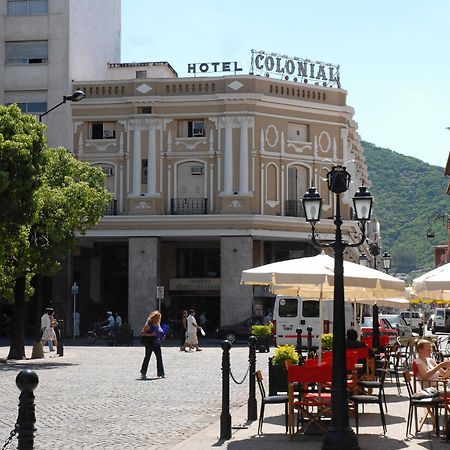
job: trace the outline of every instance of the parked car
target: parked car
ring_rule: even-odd
[[[395,328],[398,332],[398,336],[414,337],[418,337],[418,333],[412,332],[411,329],[405,321],[400,315],[388,314],[383,314],[378,317],[385,319],[387,319],[394,329]]]
[[[410,319],[412,323],[412,327],[413,331],[419,331],[419,324],[423,323],[422,319],[420,316],[419,312],[415,311],[400,311],[400,316],[404,319],[408,326],[410,326]]]
[[[431,314],[429,318],[428,317],[427,326],[427,330],[430,331],[433,329],[434,324],[435,314]]]
[[[260,325],[264,324],[264,317],[255,316],[255,317],[250,318],[236,324],[229,325],[218,328],[216,331],[217,338],[222,340],[227,339],[230,343],[234,343],[236,340],[243,339],[248,339],[251,334],[251,327],[254,325]]]
[[[380,337],[385,336],[389,337],[389,344],[395,344],[397,340],[398,335],[398,331],[393,327],[387,319],[379,317],[379,329]],[[373,317],[364,317],[364,321],[361,324],[361,340],[365,337],[372,336],[373,332]]]

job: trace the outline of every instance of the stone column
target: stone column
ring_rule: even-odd
[[[221,325],[226,325],[237,322],[252,316],[253,296],[253,287],[240,285],[241,271],[245,269],[253,267],[253,239],[250,237],[221,237]]]
[[[249,156],[248,151],[248,129],[249,119],[246,117],[239,118],[240,126],[240,149],[239,172],[239,195],[248,195],[248,160]]]
[[[148,151],[147,174],[147,195],[154,195],[156,192],[156,127],[150,124],[148,135]]]
[[[158,266],[159,238],[129,238],[129,269],[128,318],[135,335],[139,335],[142,328],[149,313],[157,308],[156,293]]]
[[[223,193],[230,196],[233,192],[233,158],[232,135],[232,124],[230,119],[224,118],[225,132],[224,157],[224,186]]]
[[[136,124],[134,126],[134,138],[133,159],[133,163],[132,168],[133,172],[132,177],[132,196],[139,196],[141,193],[141,167],[142,163],[141,158],[141,129],[140,125]]]

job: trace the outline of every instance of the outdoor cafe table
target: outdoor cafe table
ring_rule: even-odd
[[[324,433],[326,430],[326,424],[322,419],[330,417],[331,405],[331,394],[328,389],[331,388],[332,380],[332,360],[328,357],[319,364],[318,359],[314,359],[306,360],[304,366],[294,365],[288,365],[288,395],[289,399],[288,424],[289,438],[292,439],[294,432],[294,410],[298,409],[304,420],[301,427],[297,432],[304,433],[313,425]],[[347,369],[352,372],[352,377],[348,381],[348,385],[349,389],[353,390],[357,388],[357,370],[362,368],[362,364],[358,364],[358,356],[353,352],[349,351],[347,354]],[[294,396],[294,388],[295,384],[301,384],[300,394],[300,398],[296,399]],[[316,389],[311,389],[312,384],[318,385]]]

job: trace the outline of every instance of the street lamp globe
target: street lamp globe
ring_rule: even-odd
[[[364,254],[360,254],[359,259],[359,263],[361,266],[368,267],[368,259],[366,255]]]
[[[74,91],[72,95],[66,96],[64,98],[69,101],[76,102],[77,102],[85,98],[86,96],[86,95],[83,91],[79,90],[75,91]]]
[[[320,221],[320,217],[322,206],[323,201],[315,187],[310,187],[307,193],[304,194],[303,201],[303,205],[305,213],[305,217],[307,222],[314,224]]]
[[[382,259],[383,268],[385,269],[386,273],[388,273],[391,267],[391,257],[389,253],[385,251],[383,254]]]
[[[355,193],[353,200],[355,214],[356,216],[356,220],[361,221],[366,221],[370,220],[372,206],[373,202],[373,198],[367,188],[366,186],[360,186],[359,191]]]

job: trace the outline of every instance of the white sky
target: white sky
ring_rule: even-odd
[[[122,0],[122,62],[168,61],[181,76],[187,76],[187,64],[195,62],[237,61],[248,74],[252,48],[341,65],[341,85],[349,92],[348,103],[355,108],[355,116],[362,139],[435,165],[445,166],[450,149],[450,131],[445,129],[450,123],[449,107],[450,103],[450,0],[378,0],[302,2],[287,0],[280,2],[265,0],[167,0],[163,2],[153,0]]]

